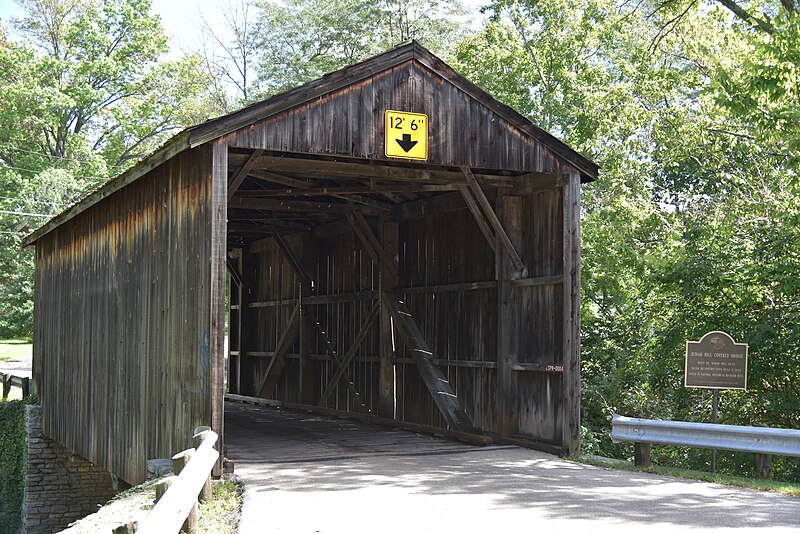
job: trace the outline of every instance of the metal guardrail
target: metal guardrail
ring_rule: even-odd
[[[612,441],[616,443],[625,441],[637,443],[671,445],[749,452],[759,454],[771,454],[785,456],[800,456],[800,430],[714,424],[643,419],[614,415],[612,419]]]
[[[5,399],[9,396],[11,387],[13,386],[21,389],[23,398],[28,397],[31,393],[31,377],[21,377],[9,374],[0,374],[0,382],[2,382],[2,398]]]

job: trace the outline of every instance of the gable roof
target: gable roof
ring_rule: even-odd
[[[598,178],[598,165],[552,135],[536,126],[523,116],[508,106],[498,101],[464,77],[414,40],[386,52],[337,71],[224,116],[216,118],[186,129],[174,136],[155,152],[52,219],[24,239],[22,245],[27,246],[84,211],[143,176],[151,170],[184,151],[204,144],[254,123],[356,83],[409,61],[414,60],[437,74],[528,136],[561,157],[580,172],[584,182]]]

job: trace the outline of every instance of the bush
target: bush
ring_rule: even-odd
[[[24,490],[24,479],[26,462],[25,404],[35,404],[36,400],[33,396],[23,400],[5,401],[0,402],[0,428],[4,429],[0,434],[0,534],[8,534],[17,532],[21,521],[21,513]]]

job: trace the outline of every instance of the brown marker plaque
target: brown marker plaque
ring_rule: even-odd
[[[735,343],[732,337],[724,332],[715,331],[707,334],[698,341],[687,341],[686,346],[685,379],[685,387],[719,389],[747,389],[747,367],[748,345],[744,343]]]

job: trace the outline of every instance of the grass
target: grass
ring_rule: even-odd
[[[213,497],[211,501],[200,503],[198,507],[198,525],[197,530],[198,534],[234,534],[237,529],[242,501],[241,494],[241,487],[233,482],[221,482],[213,484],[212,489]]]
[[[583,457],[573,458],[579,462],[600,467],[630,471],[636,471],[674,477],[715,483],[789,495],[800,496],[800,484],[770,480],[765,480],[700,471],[652,465],[649,469],[636,467],[633,463],[620,460],[595,457]]]
[[[27,340],[0,340],[0,361],[17,361],[29,359],[32,357],[32,344]]]

